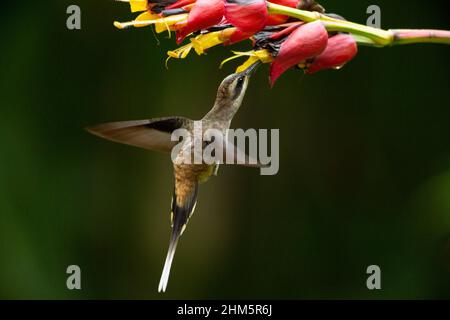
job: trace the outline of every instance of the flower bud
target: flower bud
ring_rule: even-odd
[[[270,68],[270,74],[269,78],[272,86],[281,74],[293,66],[294,66],[305,60],[316,56],[322,53],[326,48],[328,40],[328,32],[320,21],[315,21],[302,25],[292,32],[281,45],[278,53]]]
[[[225,0],[225,16],[227,21],[236,27],[240,30],[245,33],[254,33],[259,31],[265,26],[268,15],[267,5],[265,0]]]
[[[358,48],[355,40],[352,35],[344,34],[339,34],[328,39],[328,43],[326,48],[321,54],[317,56],[314,60],[307,68],[305,72],[308,74],[311,74],[324,69],[336,68],[340,68],[346,63],[354,58],[358,52]]]

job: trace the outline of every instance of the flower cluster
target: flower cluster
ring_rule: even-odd
[[[138,27],[153,25],[157,33],[166,32],[175,32],[177,44],[181,44],[186,38],[190,37],[188,43],[168,53],[168,58],[184,59],[193,50],[199,55],[204,54],[209,48],[219,45],[230,45],[248,39],[252,45],[252,50],[245,52],[237,52],[230,58],[226,59],[223,63],[242,56],[247,57],[247,61],[237,68],[238,72],[245,70],[256,62],[270,63],[270,80],[271,86],[287,70],[294,67],[300,68],[308,75],[324,69],[338,69],[357,55],[357,44],[353,36],[345,33],[329,32],[321,21],[306,22],[280,14],[269,14],[266,0],[119,0],[125,2],[129,2],[132,12],[141,12],[132,22],[114,22],[116,27],[123,28],[131,26]],[[302,10],[324,12],[323,8],[312,0],[271,0],[272,3]]]

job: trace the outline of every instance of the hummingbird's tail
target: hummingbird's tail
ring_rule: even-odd
[[[174,191],[172,201],[172,209],[171,213],[172,225],[172,229],[168,252],[166,258],[158,289],[159,292],[165,292],[167,286],[171,268],[178,241],[185,229],[189,218],[193,214],[196,205],[198,188],[198,183],[195,181],[194,187],[188,195],[184,198],[181,205],[180,200],[176,193],[176,188]]]

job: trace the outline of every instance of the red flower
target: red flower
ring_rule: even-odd
[[[224,0],[197,0],[195,4],[189,14],[187,22],[185,25],[179,25],[180,28],[177,33],[177,43],[181,43],[185,37],[189,34],[198,30],[205,29],[213,26],[218,24],[222,21],[224,13]]]
[[[228,28],[222,31],[224,41],[224,45],[231,45],[250,38],[253,34],[253,33],[244,32],[234,27],[232,28]]]
[[[276,25],[285,23],[289,18],[289,17],[285,15],[275,14],[271,14],[266,21],[266,25]],[[271,3],[277,4],[293,8],[297,8],[298,4],[303,0],[270,0]]]
[[[312,63],[308,67],[306,70],[306,74],[311,74],[324,69],[337,68],[342,67],[346,63],[354,58],[358,52],[358,48],[355,40],[352,35],[344,34],[339,34],[330,38],[329,38],[327,46],[323,53],[317,56]]]
[[[171,4],[166,6],[165,9],[171,9],[180,8],[191,4],[197,1],[195,0],[179,0]]]
[[[273,3],[294,8],[296,8],[302,0],[272,0],[269,2]]]
[[[282,38],[287,36],[290,34],[300,26],[304,24],[305,23],[301,21],[299,22],[294,22],[287,24],[285,24],[286,27],[282,30],[274,33],[269,36],[269,39],[273,41],[275,41]]]
[[[320,21],[310,22],[299,27],[291,33],[281,45],[280,49],[274,61],[270,67],[270,82],[272,86],[281,74],[293,66],[294,66],[305,60],[316,56],[322,53],[326,48],[328,40],[328,32]]]
[[[245,33],[254,33],[260,31],[266,25],[266,21],[268,17],[268,12],[265,0],[225,0],[225,17],[227,21],[236,27],[241,31]]]

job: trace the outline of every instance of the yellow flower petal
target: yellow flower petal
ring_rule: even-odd
[[[130,0],[129,2],[130,4],[131,12],[147,11],[147,0]]]
[[[199,35],[191,40],[191,42],[197,54],[200,55],[204,54],[206,50],[217,45],[221,44],[223,42],[219,37],[221,32],[220,31],[216,31],[201,35]]]
[[[219,38],[219,32],[212,32],[207,34],[199,35],[197,37],[189,39],[192,41],[188,44],[171,51],[166,52],[170,58],[183,59],[187,57],[187,56],[193,48],[198,55],[204,54],[206,50],[223,42]]]
[[[256,56],[250,56],[245,62],[236,69],[236,72],[239,73],[246,70],[247,69],[255,63],[256,62],[261,60]]]
[[[166,67],[167,69],[168,67],[168,61],[172,58],[178,59],[182,59],[186,58],[189,53],[192,49],[192,45],[191,43],[176,49],[172,51],[168,51],[167,54],[168,56],[165,63]]]
[[[168,51],[167,53],[169,57],[179,59],[184,59],[189,53],[193,47],[193,45],[191,44],[187,44],[187,45],[180,47],[172,51]]]
[[[120,29],[123,29],[132,26],[137,27],[141,27],[151,25],[156,25],[157,32],[161,32],[169,29],[169,27],[179,22],[185,21],[189,14],[182,14],[161,18],[160,16],[146,12],[139,15],[135,20],[127,22],[114,22],[114,26]]]
[[[221,63],[220,68],[226,63],[230,61],[244,56],[248,56],[249,58],[241,65],[236,69],[236,72],[241,72],[245,70],[255,63],[255,62],[260,61],[263,63],[269,63],[274,60],[269,51],[268,51],[264,49],[263,50],[259,50],[255,51],[253,50],[245,52],[240,52],[232,51],[235,55],[226,59]]]
[[[151,12],[147,11],[143,13],[142,13],[136,17],[137,18],[133,21],[148,22],[156,20],[157,20],[161,17],[159,15],[150,13]],[[149,25],[152,23],[147,23],[149,24],[141,24],[133,25],[136,27],[144,27]]]
[[[234,53],[234,56],[232,56],[222,61],[219,68],[222,68],[224,64],[232,60],[239,58],[243,56],[250,56],[254,53],[253,49],[252,51],[244,52],[231,51]]]
[[[188,16],[187,12],[183,14],[173,15],[166,17],[158,19],[155,24],[155,30],[157,33],[161,33],[166,31],[170,31],[170,26],[171,26],[184,21],[187,21],[188,17]]]
[[[237,54],[235,55],[230,57],[222,61],[219,67],[220,68],[224,67],[222,66],[224,65],[229,62],[229,61],[234,60],[238,58],[242,57],[242,55],[237,55]]]
[[[273,58],[269,51],[268,51],[264,49],[262,50],[258,50],[254,52],[255,56],[257,56],[262,63],[269,63],[273,61]]]

